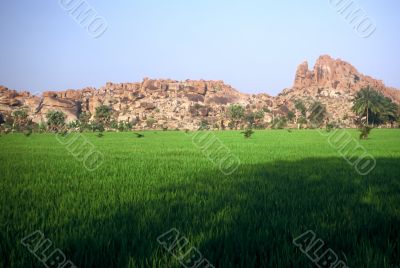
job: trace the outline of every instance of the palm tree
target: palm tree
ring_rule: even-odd
[[[384,98],[382,94],[378,92],[374,89],[370,87],[366,87],[357,92],[355,97],[353,101],[353,106],[352,110],[358,115],[362,118],[362,117],[366,117],[366,124],[369,125],[370,114],[381,114],[384,109],[384,101],[383,103]]]
[[[395,103],[389,98],[385,98],[383,102],[384,106],[384,110],[382,116],[382,117],[383,122],[389,122],[392,128],[394,127],[394,122],[396,122],[398,118],[399,110],[399,106]]]

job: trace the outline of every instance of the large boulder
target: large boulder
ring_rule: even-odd
[[[66,122],[69,122],[77,120],[79,115],[80,107],[79,103],[76,103],[78,102],[72,100],[62,99],[54,97],[44,97],[41,105],[40,112],[42,115],[46,115],[49,111],[54,110],[62,112],[66,115]]]

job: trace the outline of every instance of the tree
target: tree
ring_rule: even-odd
[[[301,117],[297,120],[298,128],[299,129],[300,129],[304,126],[302,125],[305,125],[307,124],[307,120],[306,118],[302,116],[303,117]]]
[[[47,124],[49,128],[49,130],[54,131],[59,131],[65,124],[65,119],[66,117],[64,113],[60,111],[56,111],[53,110],[49,111],[48,112],[46,115],[47,120]]]
[[[289,122],[293,122],[293,120],[295,117],[295,113],[293,111],[289,111],[287,115],[287,117],[289,121]]]
[[[109,127],[111,119],[112,111],[111,107],[104,105],[100,105],[102,106],[97,107],[95,113],[95,120],[103,124],[105,127]]]
[[[276,129],[284,129],[287,125],[287,118],[285,117],[275,117],[272,122],[272,124],[271,128]]]
[[[366,118],[366,125],[369,125],[378,119],[376,116],[384,111],[384,96],[371,87],[366,87],[357,92],[355,97],[353,101],[353,106],[352,110],[360,117],[360,122],[362,122],[362,118]],[[375,114],[375,119],[374,117]]]
[[[316,101],[310,106],[309,110],[310,114],[309,117],[308,117],[313,126],[315,126],[319,127],[324,121],[327,113],[326,106],[321,103],[321,102]]]
[[[246,139],[251,137],[254,133],[254,131],[249,127],[250,128],[246,128],[244,132],[240,132],[243,134],[244,134],[244,136]]]
[[[304,104],[301,100],[296,100],[295,103],[295,108],[299,111],[300,111],[303,117],[306,117],[306,112],[307,110]]]
[[[239,124],[242,120],[244,118],[245,112],[245,108],[238,104],[233,104],[229,106],[228,111],[228,115],[229,117],[234,123],[235,128],[237,129]]]
[[[202,119],[204,120],[201,120],[199,127],[199,130],[207,130],[211,127],[208,125],[210,125],[208,121],[206,119]]]
[[[13,119],[13,129],[16,129],[17,131],[21,131],[25,129],[26,127],[30,125],[30,120],[28,119],[28,115],[26,111],[27,110],[19,109],[21,110],[17,110],[12,113]]]
[[[384,103],[384,107],[382,115],[382,120],[384,123],[389,122],[392,128],[394,127],[394,123],[399,119],[399,104],[398,106],[395,102],[394,104],[391,99],[386,97],[383,102]]]
[[[250,112],[245,115],[245,121],[249,124],[247,125],[251,127],[254,123],[255,125],[255,114],[252,112]]]
[[[79,121],[80,131],[82,131],[86,129],[90,129],[90,122],[91,114],[88,112],[82,112],[79,116]]]
[[[258,110],[260,111],[256,111],[254,114],[255,121],[255,125],[258,127],[262,125],[263,120],[265,116],[265,112],[262,110]]]

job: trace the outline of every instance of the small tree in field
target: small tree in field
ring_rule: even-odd
[[[64,113],[60,111],[55,111],[51,110],[46,114],[47,122],[48,127],[50,131],[54,131],[58,132],[65,124],[65,119],[66,117]]]
[[[249,127],[250,128],[246,128],[244,132],[241,133],[244,134],[245,139],[246,138],[250,138],[254,133],[254,131]]]

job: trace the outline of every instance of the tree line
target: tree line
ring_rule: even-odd
[[[307,108],[303,101],[299,100],[294,100],[294,110],[286,109],[285,113],[272,111],[267,108],[255,111],[250,111],[240,104],[232,104],[227,107],[225,117],[230,122],[225,126],[224,118],[215,126],[210,126],[206,116],[203,116],[199,126],[199,130],[216,129],[263,129],[267,128],[278,129],[286,128],[291,124],[296,124],[298,128],[319,128],[326,127],[327,131],[340,127],[340,122],[332,120],[328,115],[326,106],[318,101],[312,102]],[[73,130],[82,132],[85,131],[102,132],[106,130],[129,131],[140,121],[136,118],[129,121],[117,121],[114,113],[111,107],[104,105],[95,108],[95,115],[93,116],[88,112],[84,112],[80,114],[78,120],[72,122],[66,123],[66,116],[62,111],[51,110],[46,113],[46,121],[38,124],[33,122],[26,110],[22,109],[14,111],[11,115],[7,117],[0,115],[0,130],[3,132],[24,132],[28,135],[33,132],[59,132]],[[368,138],[368,134],[372,128],[384,125],[389,125],[392,127],[399,124],[400,113],[399,106],[390,99],[371,87],[361,89],[354,95],[352,110],[357,117],[354,123],[359,127],[363,135],[362,138]],[[154,118],[149,117],[146,121],[146,125],[149,129],[153,128],[156,122]],[[272,118],[272,122],[265,122],[265,116],[268,112]]]

